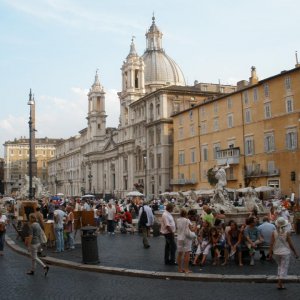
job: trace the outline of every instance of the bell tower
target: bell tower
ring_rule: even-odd
[[[98,73],[98,69],[95,76],[95,80],[89,91],[88,96],[88,114],[87,118],[88,122],[88,139],[92,139],[96,137],[104,136],[106,132],[106,118],[107,116],[105,110],[105,93],[103,87],[100,83]]]
[[[134,37],[132,37],[130,48],[130,51],[123,64],[121,69],[122,73],[122,90],[119,94],[121,106],[120,113],[121,114],[120,119],[121,127],[129,125],[129,104],[141,98],[145,94],[144,73],[144,63],[142,57],[139,57],[137,53],[135,48]]]

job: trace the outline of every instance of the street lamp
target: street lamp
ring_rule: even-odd
[[[27,104],[30,106],[30,110],[29,123],[28,121],[29,127],[29,200],[32,200],[33,196],[32,178],[33,178],[32,158],[32,150],[33,152],[32,145],[32,135],[33,129],[32,112],[32,108],[34,105],[34,99],[31,92],[31,88],[30,90],[29,99]]]
[[[90,172],[88,176],[89,184],[89,193],[91,193],[92,187],[92,180],[93,176]]]
[[[147,199],[147,154],[145,153],[143,157],[144,163],[145,176],[144,191],[145,199]]]

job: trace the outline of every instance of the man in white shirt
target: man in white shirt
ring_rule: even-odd
[[[175,261],[176,249],[175,237],[175,233],[176,227],[174,219],[171,213],[173,211],[173,207],[174,207],[172,203],[168,203],[166,207],[166,210],[162,215],[161,229],[161,233],[165,236],[165,249],[164,260],[166,265],[177,265]]]
[[[107,228],[108,234],[114,235],[115,223],[116,208],[115,207],[112,203],[112,201],[111,200],[108,204],[107,211]]]

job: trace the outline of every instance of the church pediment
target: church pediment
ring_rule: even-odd
[[[110,138],[105,145],[103,149],[103,151],[106,151],[115,149],[117,145],[116,144],[112,137],[110,137]]]

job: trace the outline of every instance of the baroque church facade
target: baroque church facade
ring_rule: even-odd
[[[120,101],[120,115],[118,128],[110,128],[106,126],[105,92],[97,74],[88,94],[88,104],[87,127],[80,131],[78,135],[63,141],[57,145],[55,157],[48,163],[49,177],[48,188],[53,194],[62,193],[69,196],[76,196],[89,193],[96,194],[102,197],[125,197],[128,192],[137,188],[149,197],[154,197],[165,191],[172,189],[172,183],[177,181],[173,177],[173,114],[192,107],[198,103],[234,91],[236,87],[217,84],[200,84],[196,83],[192,86],[187,86],[182,71],[175,61],[166,54],[162,46],[162,33],[157,26],[153,16],[151,25],[146,34],[146,50],[142,56],[137,55],[133,38],[130,46],[130,50],[121,68],[122,74],[122,89],[118,94]],[[193,184],[193,178],[185,179]],[[190,128],[191,134],[194,128]]]

